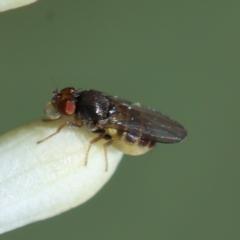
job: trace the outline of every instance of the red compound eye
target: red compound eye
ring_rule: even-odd
[[[74,114],[75,112],[76,106],[75,102],[70,100],[65,99],[61,101],[60,100],[57,106],[58,111],[62,114],[68,116],[70,116]]]

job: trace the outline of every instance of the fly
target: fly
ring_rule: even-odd
[[[48,118],[52,120],[58,119],[62,116],[74,116],[74,121],[65,123],[58,128],[57,131],[37,143],[40,143],[59,133],[66,125],[77,127],[81,127],[83,126],[89,131],[97,134],[97,137],[90,141],[86,154],[85,161],[85,165],[87,164],[88,154],[92,145],[102,139],[106,139],[106,143],[103,146],[105,154],[106,166],[106,171],[108,168],[107,151],[107,147],[112,145],[126,154],[131,155],[140,155],[152,150],[156,143],[175,143],[180,142],[187,136],[187,132],[182,125],[163,114],[152,109],[144,107],[138,103],[134,103],[104,94],[101,92],[89,89],[81,91],[76,88],[69,87],[63,89],[60,91],[54,91],[52,99],[50,103],[46,105],[45,111]]]

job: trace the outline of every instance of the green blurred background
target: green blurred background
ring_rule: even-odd
[[[155,108],[169,115],[184,125],[190,134],[184,143],[174,145],[159,144],[151,153],[137,157],[125,156],[112,179],[108,183],[97,195],[85,204],[53,218],[17,229],[0,236],[0,240],[21,239],[93,239],[120,240],[124,239],[203,240],[240,240],[240,234],[240,156],[239,136],[240,44],[240,1],[123,1],[41,0],[33,5],[0,14],[0,60],[1,98],[0,105],[1,115],[0,134],[42,117],[45,103],[49,101],[56,84],[60,89],[67,86],[83,88],[92,88]]]

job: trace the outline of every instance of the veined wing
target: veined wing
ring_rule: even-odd
[[[109,117],[107,122],[102,126],[105,128],[112,128],[131,133],[137,136],[147,140],[151,140],[156,142],[167,143],[174,143],[182,141],[186,136],[187,132],[182,125],[163,114],[152,109],[144,107],[139,104],[135,104],[127,101],[116,98],[111,97],[112,105],[111,103],[112,108],[110,111],[111,113]]]

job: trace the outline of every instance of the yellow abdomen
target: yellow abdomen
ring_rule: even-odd
[[[152,149],[155,143],[155,142],[143,139],[139,136],[132,135],[131,133],[119,131],[119,130],[111,128],[107,128],[105,132],[113,138],[113,142],[112,145],[119,150],[126,154],[131,155],[140,155],[145,153]]]

